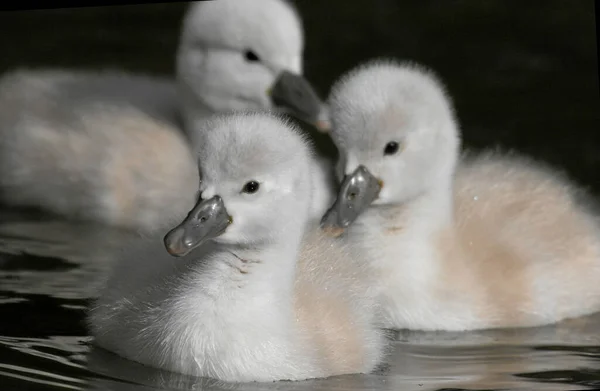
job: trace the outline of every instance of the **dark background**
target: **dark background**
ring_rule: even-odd
[[[302,15],[306,32],[305,73],[324,97],[332,82],[342,73],[371,57],[386,56],[417,61],[434,69],[446,83],[454,99],[463,130],[465,147],[473,148],[500,146],[518,150],[563,168],[580,183],[600,192],[600,176],[596,173],[600,165],[600,115],[594,2],[590,0],[410,0],[328,0],[324,1],[296,0],[295,4]],[[172,74],[181,21],[187,2],[7,12],[0,13],[0,47],[4,48],[0,63],[0,72],[18,66],[52,66],[88,68],[115,67],[137,72]]]
[[[587,0],[295,0],[306,29],[305,73],[322,96],[326,95],[332,82],[344,72],[373,57],[388,56],[416,61],[433,68],[445,82],[454,99],[463,130],[465,147],[476,149],[501,145],[544,160],[564,169],[577,181],[600,195],[600,114],[594,1]],[[99,7],[30,11],[0,12],[0,73],[12,68],[47,66],[82,68],[109,67],[154,74],[172,74],[181,20],[188,3],[174,2],[169,4]],[[68,375],[75,379],[99,376],[62,363],[61,359],[74,361],[70,345],[50,345],[56,336],[86,336],[83,318],[87,301],[80,298],[86,267],[60,259],[27,255],[7,255],[0,252],[3,278],[0,282],[0,337],[22,338],[23,349],[0,344],[0,356],[5,363],[35,370],[35,377],[44,372]],[[541,381],[598,386],[598,373],[584,368],[578,371],[553,371],[527,375]],[[2,285],[26,275],[44,288],[14,292]],[[21,379],[0,376],[4,389],[50,389]],[[61,292],[45,287],[54,287],[55,271],[72,276]],[[19,240],[4,233],[0,243]],[[321,140],[323,148],[332,147],[324,136]],[[30,243],[34,249],[41,244],[35,241]],[[446,357],[444,363],[458,359]]]

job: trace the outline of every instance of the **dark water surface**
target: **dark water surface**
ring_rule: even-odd
[[[152,370],[91,348],[84,323],[84,310],[110,265],[112,252],[131,235],[126,232],[3,211],[0,215],[0,390],[49,390],[70,389],[126,390],[223,388],[227,389],[330,390],[426,390],[455,389],[574,390],[600,388],[600,315],[542,328],[464,333],[398,332],[395,349],[382,371],[368,376],[344,376],[325,380],[289,383],[229,385]],[[368,58],[382,55],[418,61],[435,69],[446,83],[455,101],[467,148],[477,148],[501,145],[552,163],[597,195],[600,191],[600,118],[594,7],[592,0],[519,0],[455,1],[339,0],[315,1],[301,0],[296,3],[304,19],[307,36],[305,71],[323,96],[338,75]],[[0,72],[19,66],[47,66],[87,68],[110,67],[159,74],[171,74],[181,19],[186,3],[0,13]],[[323,151],[334,151],[326,138],[318,139]]]

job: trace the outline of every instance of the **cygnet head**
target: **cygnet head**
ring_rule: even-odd
[[[332,124],[331,135],[340,153],[337,170],[338,178],[343,181],[336,202],[323,219],[323,224],[345,229],[364,209],[371,205],[401,204],[430,191],[434,191],[450,184],[457,157],[460,140],[453,108],[444,87],[431,71],[411,63],[399,63],[387,60],[375,60],[359,66],[342,77],[333,86],[329,100]]]
[[[309,158],[312,153],[304,136],[294,125],[273,114],[249,112],[221,115],[202,125],[204,138],[199,151],[200,195],[197,203],[182,223],[165,236],[165,246],[172,255],[183,256],[210,239],[224,244],[254,247],[276,242],[290,235],[293,239],[298,230],[302,230],[309,213],[311,194]]]
[[[325,130],[329,127],[327,108],[302,75],[304,42],[302,22],[293,6],[284,0],[219,0],[195,2],[191,5],[184,19],[177,59],[178,78],[187,93],[214,112],[227,112],[235,110],[264,109],[278,109]]]

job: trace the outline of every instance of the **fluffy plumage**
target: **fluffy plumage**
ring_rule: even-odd
[[[385,338],[375,324],[376,306],[365,266],[349,252],[348,247],[322,235],[315,224],[307,224],[311,195],[310,151],[304,137],[293,127],[276,117],[263,114],[247,113],[219,117],[207,124],[205,143],[199,153],[202,199],[220,195],[233,221],[223,234],[184,257],[176,259],[169,256],[162,244],[162,237],[171,226],[165,226],[150,237],[141,239],[123,252],[91,311],[89,321],[97,345],[144,364],[179,372],[229,381],[255,381],[296,380],[341,374],[371,371],[383,357]],[[241,189],[250,179],[260,182],[259,190],[253,194],[242,193]]]
[[[281,0],[220,0],[193,3],[185,16],[177,58],[177,81],[110,70],[100,72],[60,70],[18,70],[7,73],[0,81],[0,202],[10,206],[33,207],[78,220],[89,220],[143,230],[172,215],[181,215],[193,205],[197,184],[197,167],[188,143],[196,144],[198,136],[185,124],[206,119],[212,114],[234,110],[272,108],[266,92],[282,69],[297,73],[302,72],[303,34],[301,21],[293,8]],[[245,57],[248,50],[260,56],[260,61],[250,61]]]
[[[345,240],[357,246],[379,276],[377,285],[387,327],[395,328],[458,330],[501,327],[537,326],[600,310],[600,234],[597,214],[585,203],[580,202],[581,190],[557,172],[534,161],[511,154],[490,152],[459,159],[460,135],[453,107],[444,87],[432,72],[414,64],[377,60],[361,65],[341,78],[333,88],[330,101],[333,126],[332,137],[340,149],[339,174],[349,174],[361,163],[384,184],[377,200],[349,227]],[[391,141],[400,143],[396,154],[384,154],[386,144]]]

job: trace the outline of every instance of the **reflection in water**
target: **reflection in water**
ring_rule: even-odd
[[[464,341],[454,336],[452,346],[423,345],[422,336],[415,336],[420,342],[398,342],[387,362],[387,368],[376,374],[341,376],[329,379],[293,382],[230,384],[210,379],[201,379],[153,369],[123,359],[111,353],[90,346],[88,337],[49,337],[42,339],[1,337],[0,342],[0,354],[5,363],[0,363],[0,375],[8,382],[24,381],[66,389],[122,390],[165,389],[190,390],[210,389],[231,390],[353,390],[402,390],[407,389],[434,390],[446,388],[459,389],[513,389],[564,390],[566,384],[578,384],[582,389],[598,386],[600,349],[542,346],[538,348],[505,344],[504,339],[505,333],[500,331],[489,333],[497,342],[490,345],[483,344],[473,345],[473,341],[467,337]],[[429,343],[435,343],[436,338],[432,337]]]
[[[296,382],[229,384],[209,379],[202,379],[149,368],[94,347],[86,332],[84,318],[87,301],[94,293],[110,265],[111,255],[132,234],[103,228],[62,223],[57,221],[35,222],[20,221],[0,224],[2,247],[0,275],[2,319],[0,326],[0,377],[3,383],[19,388],[26,382],[40,388],[86,390],[114,390],[137,391],[148,389],[194,390],[209,389],[236,390],[366,390],[513,389],[564,390],[566,384],[576,385],[581,389],[597,387],[600,380],[600,315],[567,321],[551,326],[518,330],[487,330],[467,333],[402,331],[394,332],[395,346],[382,369],[375,374],[343,376],[327,379]],[[27,255],[16,256],[26,249]]]
[[[69,224],[38,216],[0,210],[0,382],[2,390],[40,389],[47,390],[118,390],[133,391],[162,389],[287,390],[386,390],[493,389],[562,390],[600,387],[600,315],[563,322],[559,325],[532,329],[454,333],[396,332],[396,342],[385,366],[377,373],[302,382],[233,385],[150,369],[92,347],[84,322],[85,308],[110,267],[113,254],[131,233],[82,224]],[[599,190],[597,140],[599,118],[592,2],[494,0],[474,2],[370,0],[330,0],[323,2],[297,2],[307,28],[306,73],[322,93],[338,75],[368,57],[387,55],[424,62],[441,72],[454,96],[468,146],[479,147],[501,143],[560,165],[593,190]],[[42,65],[84,67],[107,65],[143,72],[171,73],[180,20],[184,8],[182,3],[134,7],[68,10],[0,15],[0,45],[10,46],[0,59],[1,70],[23,65]],[[322,134],[316,145],[327,152],[331,145]],[[22,34],[24,25],[35,26],[30,35]],[[332,26],[324,35],[322,25]]]
[[[87,348],[82,345],[88,337],[48,337],[43,339],[33,338],[22,338],[0,337],[0,357],[4,358],[0,366],[0,375],[6,378],[3,383],[24,384],[20,380],[42,385],[52,386],[54,388],[83,389],[87,382],[84,358]]]

